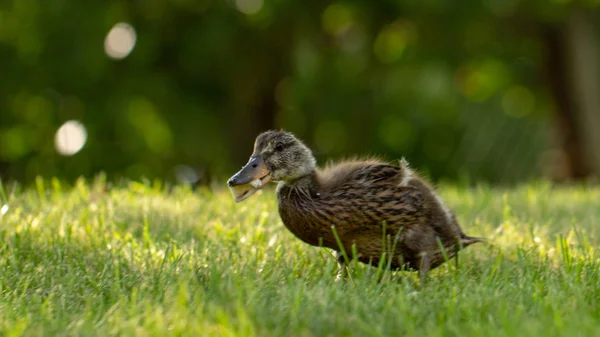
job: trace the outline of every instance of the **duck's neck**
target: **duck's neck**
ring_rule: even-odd
[[[311,192],[317,190],[319,185],[317,177],[317,171],[312,171],[311,173],[291,181],[281,181],[278,183],[277,190],[278,192],[285,188],[290,188],[298,190],[306,191]]]

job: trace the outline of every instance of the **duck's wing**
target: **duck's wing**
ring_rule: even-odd
[[[425,197],[419,189],[401,184],[404,176],[403,168],[391,165],[378,163],[367,165],[355,166],[351,172],[345,172],[343,181],[338,179],[336,186],[331,186],[324,201],[334,209],[342,223],[364,228],[376,226],[379,228],[384,221],[390,230],[399,230],[403,226],[413,226],[423,222],[424,217]]]

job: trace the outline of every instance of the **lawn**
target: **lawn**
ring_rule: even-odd
[[[351,268],[351,278],[339,283],[334,281],[337,265],[328,250],[307,246],[291,235],[278,218],[274,191],[268,190],[236,205],[226,189],[192,191],[178,186],[167,188],[158,183],[130,183],[111,188],[100,178],[66,187],[54,180],[38,181],[35,187],[24,189],[5,185],[0,193],[0,336],[114,335],[159,336],[171,335],[213,336],[600,336],[600,285],[597,224],[600,219],[600,187],[557,187],[543,182],[507,189],[489,187],[465,188],[443,185],[439,192],[455,210],[466,234],[488,237],[492,245],[474,245],[461,252],[458,269],[453,261],[433,271],[423,288],[414,272],[386,272],[378,283],[377,269],[360,265]]]

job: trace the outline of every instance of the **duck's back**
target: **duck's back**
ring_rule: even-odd
[[[395,223],[411,221],[422,216],[424,196],[414,187],[397,187],[402,179],[402,168],[375,161],[358,162],[354,161],[331,166],[300,182],[293,185],[282,184],[278,190],[278,194],[280,214],[284,223],[294,234],[310,244],[319,245],[319,239],[323,239],[326,246],[330,243],[337,244],[331,235],[332,231],[331,226],[335,226],[339,235],[346,235],[351,232],[368,231],[376,227],[380,229],[383,222],[391,226]]]

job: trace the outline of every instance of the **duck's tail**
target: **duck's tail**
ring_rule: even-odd
[[[464,247],[466,247],[475,243],[485,243],[488,241],[484,238],[478,237],[472,237],[468,236],[463,233],[462,232],[460,239],[459,238],[459,243]]]

